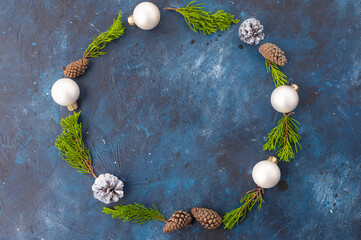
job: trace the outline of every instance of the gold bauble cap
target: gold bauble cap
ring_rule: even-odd
[[[67,107],[69,111],[73,111],[77,109],[78,107],[77,102],[74,103],[68,106]]]
[[[132,15],[128,17],[128,22],[131,26],[135,26],[136,25],[135,22],[133,15]]]
[[[298,92],[299,88],[296,84],[291,84],[290,86],[297,92]]]
[[[269,156],[267,160],[277,164],[277,158],[273,156],[270,156],[270,158]]]

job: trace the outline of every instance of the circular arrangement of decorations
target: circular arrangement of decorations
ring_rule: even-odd
[[[275,151],[278,158],[271,156],[266,160],[258,162],[253,168],[252,177],[257,187],[250,191],[240,200],[241,206],[227,213],[223,217],[214,210],[200,207],[195,207],[189,212],[182,210],[175,211],[168,220],[163,216],[155,206],[148,208],[138,203],[114,206],[115,209],[104,207],[103,212],[126,222],[130,221],[141,224],[157,220],[166,222],[162,232],[167,233],[179,230],[184,227],[191,226],[194,218],[203,226],[208,229],[216,229],[223,224],[225,229],[231,229],[240,222],[244,220],[246,216],[256,204],[259,211],[264,202],[263,198],[264,190],[276,186],[281,177],[281,171],[277,163],[281,161],[289,162],[301,146],[299,142],[301,138],[298,133],[298,122],[290,116],[299,103],[298,86],[294,84],[289,85],[286,75],[280,71],[279,66],[283,66],[288,62],[284,52],[274,44],[266,43],[259,46],[259,51],[264,58],[267,72],[271,72],[275,87],[270,99],[272,107],[283,115],[276,126],[267,135],[266,142],[263,146],[263,151]],[[92,187],[94,198],[106,204],[116,202],[124,196],[124,183],[117,177],[109,173],[96,175],[92,165],[91,155],[83,140],[81,123],[79,121],[80,112],[76,112],[60,121],[63,131],[55,143],[64,161],[68,162],[69,166],[76,169],[80,173],[87,173],[96,178]],[[101,51],[107,44],[123,35],[125,30],[121,20],[121,12],[109,29],[95,38],[86,50],[82,58],[62,68],[66,77],[56,81],[51,90],[51,94],[55,102],[61,106],[65,106],[71,111],[76,111],[80,90],[74,79],[85,73],[89,63],[89,58],[95,58],[107,53]],[[203,4],[197,4],[193,1],[186,6],[179,8],[167,7],[163,9],[175,11],[181,14],[192,30],[196,32],[202,32],[207,35],[220,31],[224,31],[229,28],[231,24],[240,22],[234,16],[221,10],[213,14],[203,10]],[[129,25],[135,25],[144,30],[150,30],[156,27],[160,20],[160,10],[155,4],[148,2],[142,2],[134,8],[133,15],[128,18]],[[256,46],[264,39],[263,27],[259,21],[253,17],[242,22],[238,33],[241,41]]]

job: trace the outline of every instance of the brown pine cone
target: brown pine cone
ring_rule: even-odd
[[[176,231],[188,225],[192,225],[192,216],[188,213],[186,211],[180,210],[175,212],[174,212],[167,222],[163,229],[164,234],[165,233],[168,233],[174,231]]]
[[[191,211],[196,220],[200,222],[205,228],[210,229],[215,229],[219,227],[222,223],[222,218],[218,213],[213,210],[205,208],[193,208]]]
[[[282,50],[274,44],[270,43],[264,43],[266,44],[262,44],[259,48],[259,51],[263,56],[265,59],[275,63],[280,66],[285,66],[287,62],[286,56]]]
[[[67,65],[67,67],[62,67],[63,72],[64,70],[64,75],[68,78],[75,78],[83,74],[86,70],[88,66],[89,62],[90,61],[86,58],[82,58]]]

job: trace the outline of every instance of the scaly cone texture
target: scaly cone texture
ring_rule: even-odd
[[[219,227],[222,223],[222,218],[218,213],[213,210],[205,208],[193,208],[191,211],[193,215],[196,219],[198,221],[206,228],[209,229],[215,229]]]
[[[69,64],[65,67],[62,67],[63,72],[64,70],[64,74],[67,78],[71,78],[71,79],[75,78],[84,74],[88,66],[89,62],[90,61],[86,58],[82,58]]]
[[[270,43],[264,43],[266,44],[262,44],[259,48],[259,51],[263,56],[265,59],[271,62],[275,63],[280,66],[285,66],[287,62],[287,59],[283,51],[278,47],[274,44]]]
[[[240,26],[239,31],[239,36],[241,40],[247,44],[251,45],[255,45],[259,44],[264,38],[266,34],[262,33],[263,29],[264,29],[263,25],[260,24],[260,21],[254,18],[249,18],[244,21]]]
[[[163,229],[163,233],[167,233],[179,230],[184,227],[188,225],[192,225],[192,217],[188,212],[181,210],[174,212],[173,214],[168,220],[166,224]]]
[[[96,178],[94,183],[92,186],[93,193],[95,198],[100,201],[106,204],[113,203],[111,202],[116,202],[121,198],[124,196],[123,188],[124,186],[123,182],[113,175],[108,173],[104,174],[101,174]]]

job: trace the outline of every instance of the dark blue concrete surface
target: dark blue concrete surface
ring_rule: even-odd
[[[189,210],[195,206],[210,207],[222,214],[236,207],[243,194],[254,186],[250,173],[254,164],[270,155],[261,150],[266,135],[281,116],[272,109],[269,99],[274,88],[270,74],[265,73],[264,61],[257,48],[241,43],[237,35],[239,24],[231,26],[229,30],[209,37],[192,32],[178,13],[161,11],[162,18],[158,27],[151,32],[129,27],[125,20],[139,1],[123,0],[1,0],[0,5],[0,103],[0,239],[361,239],[360,175],[361,145],[360,19],[361,8],[360,1],[344,0],[324,1],[219,1],[205,0],[208,10],[222,9],[232,13],[242,21],[249,17],[257,17],[265,27],[266,38],[264,42],[272,42],[280,46],[287,54],[290,63],[282,70],[288,75],[291,82],[299,85],[300,102],[295,117],[301,123],[302,149],[290,164],[280,164],[283,179],[279,186],[266,191],[264,208],[251,213],[246,220],[233,230],[206,230],[197,223],[190,228],[167,235],[162,233],[163,222],[152,222],[143,226],[112,219],[100,212],[104,205],[92,197],[91,186],[94,180],[92,176],[79,174],[62,161],[53,143],[61,131],[59,121],[70,113],[52,101],[50,91],[52,84],[62,76],[61,66],[79,58],[93,38],[106,29],[121,9],[127,30],[124,36],[107,47],[108,55],[91,61],[90,69],[77,81],[81,89],[79,102],[86,141],[92,153],[96,173],[113,173],[126,182],[124,204],[137,201],[149,206],[154,203],[168,218],[174,210]],[[185,1],[156,1],[158,7],[186,5]]]

